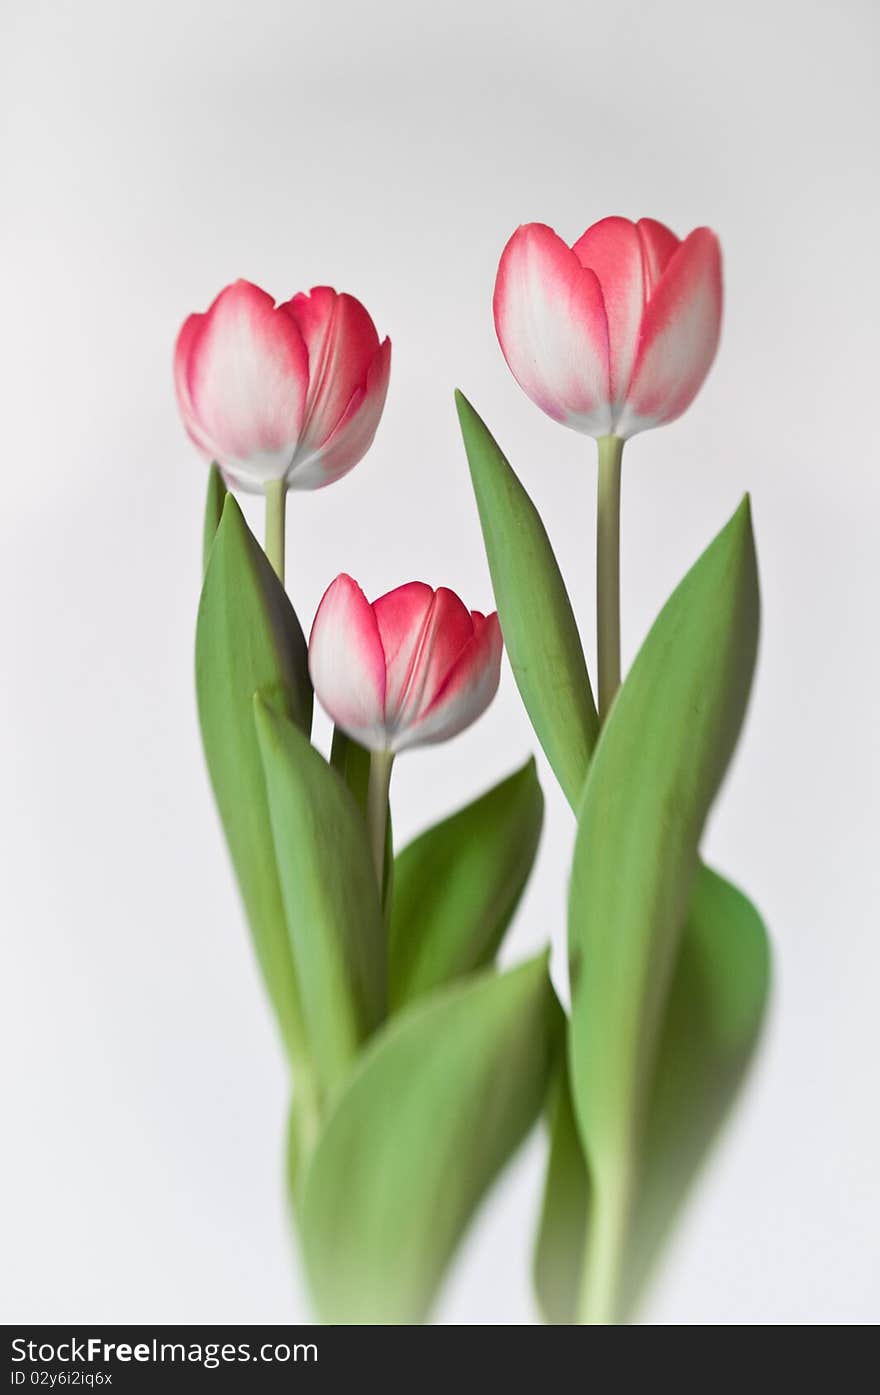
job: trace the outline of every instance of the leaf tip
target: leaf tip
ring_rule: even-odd
[[[463,429],[468,424],[476,423],[482,426],[483,424],[479,416],[466,396],[460,389],[456,388],[454,392],[454,397],[459,420]]]
[[[231,491],[226,491],[216,528],[215,540],[227,540],[231,535],[239,538],[250,531],[238,502]],[[229,541],[223,541],[224,550],[230,545]]]

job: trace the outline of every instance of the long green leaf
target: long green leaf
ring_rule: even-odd
[[[544,954],[505,974],[486,973],[422,999],[388,1024],[367,1051],[319,1140],[306,1175],[299,1213],[307,1272],[319,1315],[330,1323],[416,1324],[424,1320],[454,1248],[482,1195],[532,1125],[540,1110],[554,1045],[555,1016]]]
[[[331,1099],[348,1073],[360,1047],[380,1022],[385,1012],[386,960],[384,926],[364,822],[354,799],[342,779],[287,717],[257,694],[254,711],[267,788],[270,814],[293,955],[301,990],[312,1062],[323,1099]]]
[[[668,1000],[641,1148],[640,1181],[635,1201],[623,1281],[621,1308],[624,1315],[631,1311],[691,1183],[737,1093],[758,1041],[766,1007],[770,976],[769,942],[762,920],[747,898],[717,873],[704,866],[699,869]]]
[[[699,867],[668,998],[648,1102],[644,1135],[640,1149],[639,1176],[625,1258],[620,1310],[624,1319],[631,1313],[696,1172],[704,1160],[736,1096],[758,1040],[766,1006],[769,978],[769,948],[764,924],[747,898],[711,869]],[[590,1183],[570,1099],[567,1070],[560,1069],[551,1109],[549,1166],[535,1261],[535,1286],[547,1322],[567,1324],[576,1321],[589,1215]]]
[[[288,598],[249,529],[233,496],[229,493],[211,551],[200,602],[196,636],[196,689],[203,743],[211,781],[253,935],[258,960],[291,1059],[303,1062],[305,1046],[303,1020],[276,864],[262,766],[253,719],[252,695],[259,689],[271,691],[278,706],[306,733],[310,728],[312,698],[305,641]]]
[[[330,763],[340,774],[354,797],[364,817],[366,816],[370,761],[370,752],[352,739],[339,727],[334,726],[332,737]]]
[[[389,949],[389,989],[392,1008],[397,1011],[404,1003],[469,972],[488,965],[493,960],[528,879],[539,842],[543,815],[543,798],[533,759],[524,767],[408,845],[396,858]]]
[[[572,1000],[570,1055],[575,1111],[596,1195],[590,1228],[582,1314],[587,1321],[611,1322],[619,1308],[620,1269],[637,1182],[635,1161],[667,998],[698,861],[698,844],[708,810],[732,753],[743,718],[755,660],[759,611],[757,573],[747,499],[671,596],[645,641],[607,719],[586,780],[576,838],[570,896],[569,933]]]
[[[548,1096],[549,1153],[546,1179],[534,1259],[534,1284],[540,1308],[547,1323],[567,1326],[577,1321],[577,1308],[585,1252],[590,1194],[589,1179],[573,1107],[567,1056],[562,1050],[555,1065],[553,1080]],[[565,1025],[562,1009],[558,1008],[559,1015]]]
[[[598,718],[580,640],[569,598],[546,532],[537,510],[483,421],[461,393],[456,392],[456,401],[486,548],[498,614],[511,667],[533,727],[569,802],[576,808],[580,800],[588,763],[598,736]]]
[[[354,797],[362,816],[366,820],[371,755],[369,751],[356,742],[339,727],[334,726],[331,746],[330,763],[339,773]],[[386,844],[382,904],[387,914],[390,904],[393,877],[393,830],[390,804],[386,816]]]

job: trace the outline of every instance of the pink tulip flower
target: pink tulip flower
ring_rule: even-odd
[[[261,492],[269,482],[283,480],[293,489],[315,489],[336,481],[356,465],[370,446],[382,414],[389,378],[391,345],[387,337],[381,344],[370,316],[357,299],[324,286],[277,305],[265,291],[242,279],[223,289],[205,313],[189,315],[178,336],[173,372],[180,411],[188,434],[207,459],[218,463],[228,481],[248,491]]]
[[[719,339],[722,301],[721,253],[717,237],[707,228],[697,228],[682,242],[660,222],[608,217],[590,227],[570,248],[550,227],[535,223],[519,227],[502,253],[494,294],[494,317],[500,345],[511,371],[528,396],[551,417],[587,435],[627,437],[677,418],[693,400],[714,359]]]
[[[369,603],[354,579],[343,573],[328,587],[315,616],[309,644],[309,667],[316,694],[335,723],[370,751],[396,753],[405,748],[443,741],[461,732],[482,714],[495,694],[499,682],[502,641],[497,615],[469,611],[452,591],[412,581]]]

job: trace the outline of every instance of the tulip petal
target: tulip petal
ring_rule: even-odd
[[[396,705],[386,704],[386,723],[389,734],[405,734],[424,714],[431,705],[456,661],[474,636],[474,623],[470,613],[455,593],[441,586],[435,593],[422,625]]]
[[[352,296],[323,286],[314,288],[309,294],[300,293],[280,308],[296,323],[307,348],[309,365],[309,385],[300,448],[300,454],[310,454],[324,445],[339,424],[354,394],[365,387],[369,369],[379,347],[379,340],[373,321],[361,303]]]
[[[174,383],[180,412],[187,433],[202,453],[213,462],[213,448],[200,427],[191,396],[189,381],[189,373],[193,347],[200,334],[205,315],[192,313],[185,321],[178,335],[174,356]]]
[[[373,610],[385,656],[386,678],[385,710],[390,722],[397,712],[410,677],[414,659],[422,641],[424,625],[434,601],[434,590],[423,582],[412,582],[399,587],[373,602]]]
[[[333,721],[349,735],[369,749],[384,749],[385,657],[373,610],[357,583],[349,575],[341,574],[329,587],[318,608],[309,641],[309,670],[316,694]]]
[[[671,421],[687,408],[704,380],[714,358],[719,340],[722,298],[720,249],[716,236],[706,227],[694,230],[672,255],[648,304],[644,318],[641,342],[624,411],[614,430],[624,438],[646,428]]]
[[[319,452],[306,453],[305,447],[297,452],[289,477],[290,488],[307,490],[321,488],[343,477],[362,459],[372,443],[383,412],[390,376],[391,343],[387,336],[377,350],[368,368],[365,385],[355,390],[338,424]]]
[[[456,735],[476,720],[487,708],[499,687],[502,639],[497,613],[486,617],[476,615],[473,636],[459,655],[430,704],[417,721],[406,729],[395,749],[444,741]]]
[[[303,420],[308,379],[308,354],[298,328],[288,315],[277,312],[270,295],[242,279],[223,290],[204,315],[190,317],[179,336],[176,372],[179,400],[190,434],[233,478],[252,487],[261,487],[266,480],[282,477],[292,457]]]
[[[616,406],[624,400],[635,360],[646,296],[642,243],[636,226],[627,219],[611,215],[590,227],[574,245],[572,249],[582,266],[595,272],[601,287],[608,323],[611,399]]]
[[[594,272],[583,268],[575,253],[547,225],[531,224],[518,228],[505,248],[499,267],[494,296],[495,323],[500,345],[513,375],[533,401],[550,416],[588,434],[604,434],[610,429],[608,327],[599,281]]]
[[[661,276],[672,256],[680,244],[680,240],[668,227],[656,220],[643,218],[636,225],[640,241],[643,259],[646,299],[650,298]]]

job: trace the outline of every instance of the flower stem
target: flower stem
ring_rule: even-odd
[[[590,1211],[586,1251],[580,1294],[580,1322],[585,1325],[616,1325],[620,1293],[621,1269],[629,1222],[629,1167],[625,1159],[621,1159],[607,1186],[596,1185]]]
[[[597,548],[596,555],[597,656],[598,708],[600,723],[605,721],[621,680],[620,595],[620,505],[623,440],[612,435],[598,438]],[[627,1150],[623,1152],[600,1186],[596,1184],[591,1206],[579,1304],[581,1322],[588,1325],[613,1325],[616,1321],[624,1249],[627,1237],[630,1184],[630,1169]]]
[[[623,440],[613,435],[598,438],[597,553],[597,600],[598,704],[600,721],[604,720],[621,681],[620,608],[620,499]]]
[[[266,512],[265,519],[265,554],[283,585],[285,573],[285,538],[287,482],[284,478],[265,482],[264,488]]]
[[[384,750],[371,752],[367,796],[367,822],[371,849],[381,898],[383,893],[389,792],[394,753]]]

